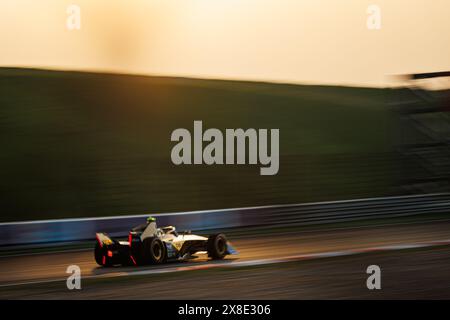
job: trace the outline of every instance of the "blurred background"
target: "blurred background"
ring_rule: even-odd
[[[450,50],[446,1],[379,1],[380,29],[370,30],[367,25],[369,1],[348,1],[340,3],[333,1],[205,1],[201,0],[167,1],[78,1],[80,29],[70,29],[67,24],[74,17],[67,1],[46,0],[40,2],[21,0],[1,2],[0,36],[3,44],[0,56],[0,111],[2,150],[0,157],[1,173],[2,221],[208,209],[371,197],[448,190],[448,114],[438,110],[448,104],[448,81],[438,87],[388,76],[449,70]],[[205,127],[226,128],[280,128],[280,174],[270,177],[259,176],[256,166],[173,166],[170,161],[170,133],[177,128],[191,128],[194,120],[202,120]],[[412,115],[407,106],[395,107],[405,102],[432,107],[434,111]],[[430,146],[420,152],[402,144],[418,144],[425,134]],[[428,185],[407,179],[421,179],[430,179]]]
[[[0,298],[201,299],[401,298],[450,298],[448,263],[450,255],[450,41],[449,0],[441,0],[265,0],[1,0],[0,5],[0,288]],[[120,237],[150,214],[158,214],[158,222],[201,233],[226,232],[240,254],[216,263],[204,257],[191,264],[179,262],[167,266],[145,266],[136,278],[133,267],[102,268],[96,265],[91,253],[95,232],[104,231]],[[202,120],[204,128],[280,129],[280,169],[276,176],[260,176],[259,165],[174,166],[171,161],[171,132],[179,127],[192,130],[194,120]],[[65,286],[66,266],[76,263],[90,280],[83,280],[83,291],[69,292]],[[367,265],[379,264],[383,271],[383,290],[376,293],[366,288]]]

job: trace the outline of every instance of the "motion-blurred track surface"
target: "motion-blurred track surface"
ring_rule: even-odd
[[[404,269],[413,272],[415,267],[410,263],[415,260],[420,266],[413,277],[423,285],[428,276],[419,270],[424,266],[436,277],[442,268],[448,268],[450,253],[447,247],[433,249],[423,249],[420,254],[411,254],[410,250],[371,254],[383,257],[371,259],[354,256],[310,261],[299,266],[299,262],[266,266],[257,271],[260,278],[254,283],[248,281],[246,287],[232,289],[234,282],[254,278],[246,269],[229,269],[227,275],[219,270],[152,275],[152,270],[157,271],[180,266],[200,266],[214,263],[203,257],[190,262],[168,264],[164,266],[100,268],[95,264],[92,251],[68,252],[0,258],[0,298],[153,298],[168,298],[163,292],[156,296],[152,295],[150,289],[159,284],[160,289],[164,282],[177,279],[177,294],[169,298],[302,298],[323,297],[343,298],[348,294],[352,297],[358,297],[347,292],[344,285],[341,293],[338,287],[333,287],[333,294],[327,295],[316,288],[310,287],[310,295],[306,295],[305,287],[292,288],[284,284],[285,291],[279,287],[282,283],[291,281],[295,284],[305,277],[311,280],[315,278],[319,282],[339,276],[346,268],[356,268],[361,272],[358,276],[365,289],[365,269],[370,264],[378,264],[382,261],[389,261],[390,268]],[[225,260],[229,263],[271,258],[281,258],[294,255],[366,248],[390,245],[398,245],[450,239],[450,222],[358,228],[344,230],[300,232],[296,231],[278,233],[274,232],[246,237],[242,236],[230,239],[240,253]],[[80,266],[83,276],[90,276],[138,271],[150,271],[144,276],[132,278],[127,277],[103,279],[91,279],[85,282],[85,289],[68,295],[65,281],[46,282],[59,279],[65,280],[67,267],[74,264]],[[196,281],[208,281],[209,276],[211,281],[219,281],[223,285],[210,287],[206,292],[200,291],[192,296],[191,290]],[[449,294],[449,290],[439,291],[443,284],[450,288],[449,278],[442,273],[441,281],[432,280],[439,284],[433,296],[441,297]],[[405,286],[402,299],[422,295],[409,295]],[[256,294],[262,284],[268,287],[265,293]],[[342,264],[354,260],[353,267]],[[205,274],[205,279],[197,279],[199,273]],[[129,291],[132,287],[136,288],[135,294]],[[315,268],[303,268],[317,264]],[[147,283],[143,288],[141,283]],[[435,284],[429,284],[432,289]],[[231,295],[232,290],[236,295]]]

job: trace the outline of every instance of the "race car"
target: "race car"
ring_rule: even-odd
[[[116,265],[135,265],[160,264],[169,261],[185,261],[191,259],[196,258],[195,254],[199,254],[206,253],[212,260],[223,259],[226,255],[237,254],[237,252],[226,238],[224,234],[214,234],[207,237],[192,234],[188,231],[179,234],[174,226],[169,226],[158,228],[156,222],[156,218],[151,217],[143,224],[131,229],[128,236],[128,241],[121,241],[111,238],[105,233],[96,233],[96,241],[94,253],[95,261],[101,266],[106,267]]]

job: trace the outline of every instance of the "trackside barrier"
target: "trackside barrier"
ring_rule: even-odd
[[[423,214],[450,213],[450,193],[378,198],[284,205],[216,210],[159,214],[155,215],[160,226],[167,225],[175,225],[179,231],[188,230],[194,231],[255,226],[301,226],[323,224],[371,219],[382,219]],[[131,227],[145,222],[146,215],[126,216],[32,221],[0,223],[0,246],[44,244],[89,240],[95,238],[95,233],[100,231],[109,233],[112,237],[119,237],[126,236]]]

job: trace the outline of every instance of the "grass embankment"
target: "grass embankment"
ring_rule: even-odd
[[[151,213],[354,198],[387,195],[393,183],[393,164],[390,157],[390,116],[386,107],[386,89],[373,89],[205,80],[19,69],[0,69],[0,135],[2,150],[0,154],[1,177],[0,182],[2,221]],[[188,128],[192,133],[194,120],[202,120],[205,128],[280,128],[280,170],[277,176],[259,176],[259,166],[174,166],[170,159],[171,148],[170,133],[177,128]]]

